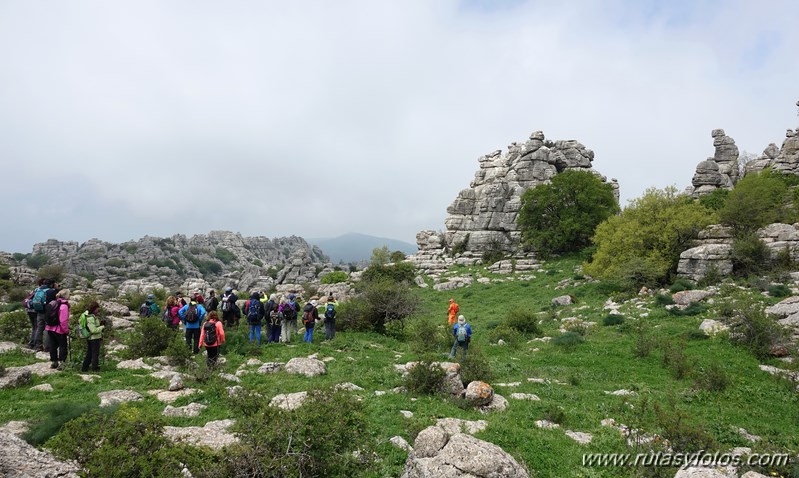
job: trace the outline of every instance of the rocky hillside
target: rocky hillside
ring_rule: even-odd
[[[118,286],[126,282],[157,283],[167,287],[179,287],[189,279],[197,279],[214,287],[232,286],[244,290],[255,288],[267,289],[285,283],[314,282],[319,274],[332,269],[328,259],[318,247],[309,245],[304,239],[295,236],[271,239],[264,237],[244,237],[240,234],[226,231],[213,231],[208,234],[190,236],[180,235],[164,238],[146,236],[136,241],[114,244],[94,239],[84,242],[50,240],[34,245],[32,254],[24,260],[24,265],[37,267],[41,263],[63,265],[71,282],[78,284],[85,282],[94,283],[94,288],[103,283]],[[17,267],[16,273],[26,274],[26,267]]]

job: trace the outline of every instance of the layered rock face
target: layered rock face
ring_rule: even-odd
[[[606,181],[604,177],[591,168],[595,153],[576,140],[566,140],[551,142],[546,140],[543,132],[537,130],[523,143],[512,143],[505,154],[498,150],[478,158],[479,168],[469,188],[463,189],[447,209],[446,232],[422,231],[416,235],[420,251],[412,260],[423,270],[446,269],[444,253],[453,249],[466,255],[498,250],[513,254],[517,249],[522,235],[516,221],[521,205],[521,196],[528,189],[547,182],[556,175],[568,169],[588,170]],[[618,185],[614,179],[610,182],[618,200]]]
[[[733,139],[725,134],[724,129],[714,129],[711,134],[715,150],[715,155],[699,163],[692,181],[692,189],[691,194],[696,197],[708,194],[719,188],[732,189],[739,179],[739,170],[738,165],[739,151]]]
[[[242,289],[261,288],[265,289],[285,281],[301,282],[315,280],[317,270],[323,270],[329,261],[318,247],[309,245],[304,239],[295,236],[271,239],[264,237],[244,237],[240,234],[224,231],[214,231],[208,234],[191,236],[176,235],[169,238],[147,237],[120,244],[113,244],[93,239],[82,244],[72,241],[65,242],[53,240],[34,245],[32,254],[48,256],[50,263],[64,264],[67,274],[92,278],[116,286],[128,282],[157,283],[161,285],[203,289],[211,285],[221,286],[228,285]]]

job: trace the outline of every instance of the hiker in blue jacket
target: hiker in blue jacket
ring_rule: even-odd
[[[466,358],[468,346],[471,338],[472,332],[470,325],[466,321],[464,316],[460,315],[457,320],[457,322],[453,327],[453,335],[455,340],[451,350],[450,358],[455,358],[457,352],[457,348],[461,347],[463,350],[461,361],[465,360]]]
[[[185,327],[185,337],[187,345],[193,348],[193,353],[198,355],[199,351],[201,330],[201,324],[206,314],[206,311],[202,304],[199,304],[193,300],[184,306],[177,312]]]

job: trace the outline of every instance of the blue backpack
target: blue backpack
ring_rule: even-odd
[[[326,310],[324,315],[325,319],[335,319],[336,313],[335,307],[333,303],[328,303],[327,306]]]
[[[37,312],[41,313],[45,312],[46,298],[47,287],[38,287],[35,292],[32,301],[31,299],[33,309]]]

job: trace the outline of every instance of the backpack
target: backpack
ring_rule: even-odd
[[[302,318],[302,323],[306,325],[313,325],[315,322],[313,314],[314,307],[309,304],[304,308]]]
[[[272,310],[270,313],[270,325],[273,326],[279,326],[280,324],[280,313],[276,310]]]
[[[467,333],[466,324],[458,324],[456,336],[458,342],[466,342],[467,338]]]
[[[162,315],[162,319],[164,323],[166,326],[170,327],[174,324],[172,324],[173,318],[170,311],[170,307],[166,306],[164,311]]]
[[[219,304],[219,301],[216,296],[214,296],[209,298],[207,307],[205,307],[209,310],[216,310]]]
[[[336,310],[335,309],[334,304],[330,303],[326,305],[328,306],[327,307],[324,315],[325,319],[331,319],[331,320],[335,319],[336,314]]]
[[[283,310],[284,318],[288,320],[291,320],[296,319],[296,303],[288,302],[284,305],[284,306]]]
[[[52,300],[45,305],[45,321],[46,325],[51,326],[58,326],[60,323],[59,312],[60,308],[60,304],[57,299]]]
[[[24,308],[29,311],[33,309],[32,302],[35,292],[35,290],[29,293],[23,301],[22,303]]]
[[[204,339],[204,344],[208,347],[216,345],[217,339],[217,332],[216,323],[209,320],[203,325]]]
[[[47,287],[40,287],[35,290],[31,303],[32,302],[33,309],[37,312],[41,313],[45,312],[46,297]]]
[[[260,314],[260,301],[256,299],[251,299],[248,304],[248,308],[247,317],[248,322],[253,325],[259,325],[261,317]]]
[[[78,323],[79,324],[78,329],[78,338],[87,338],[91,335],[88,329],[87,324],[87,319],[88,311],[81,313]]]
[[[185,319],[186,323],[196,323],[199,318],[197,311],[197,306],[191,303],[185,313]]]
[[[150,305],[145,302],[141,306],[139,310],[139,314],[140,318],[143,318],[148,317],[152,314],[152,310],[150,306]]]
[[[224,313],[224,312],[228,312],[232,311],[232,302],[229,300],[230,296],[226,294],[222,299],[221,311]]]

